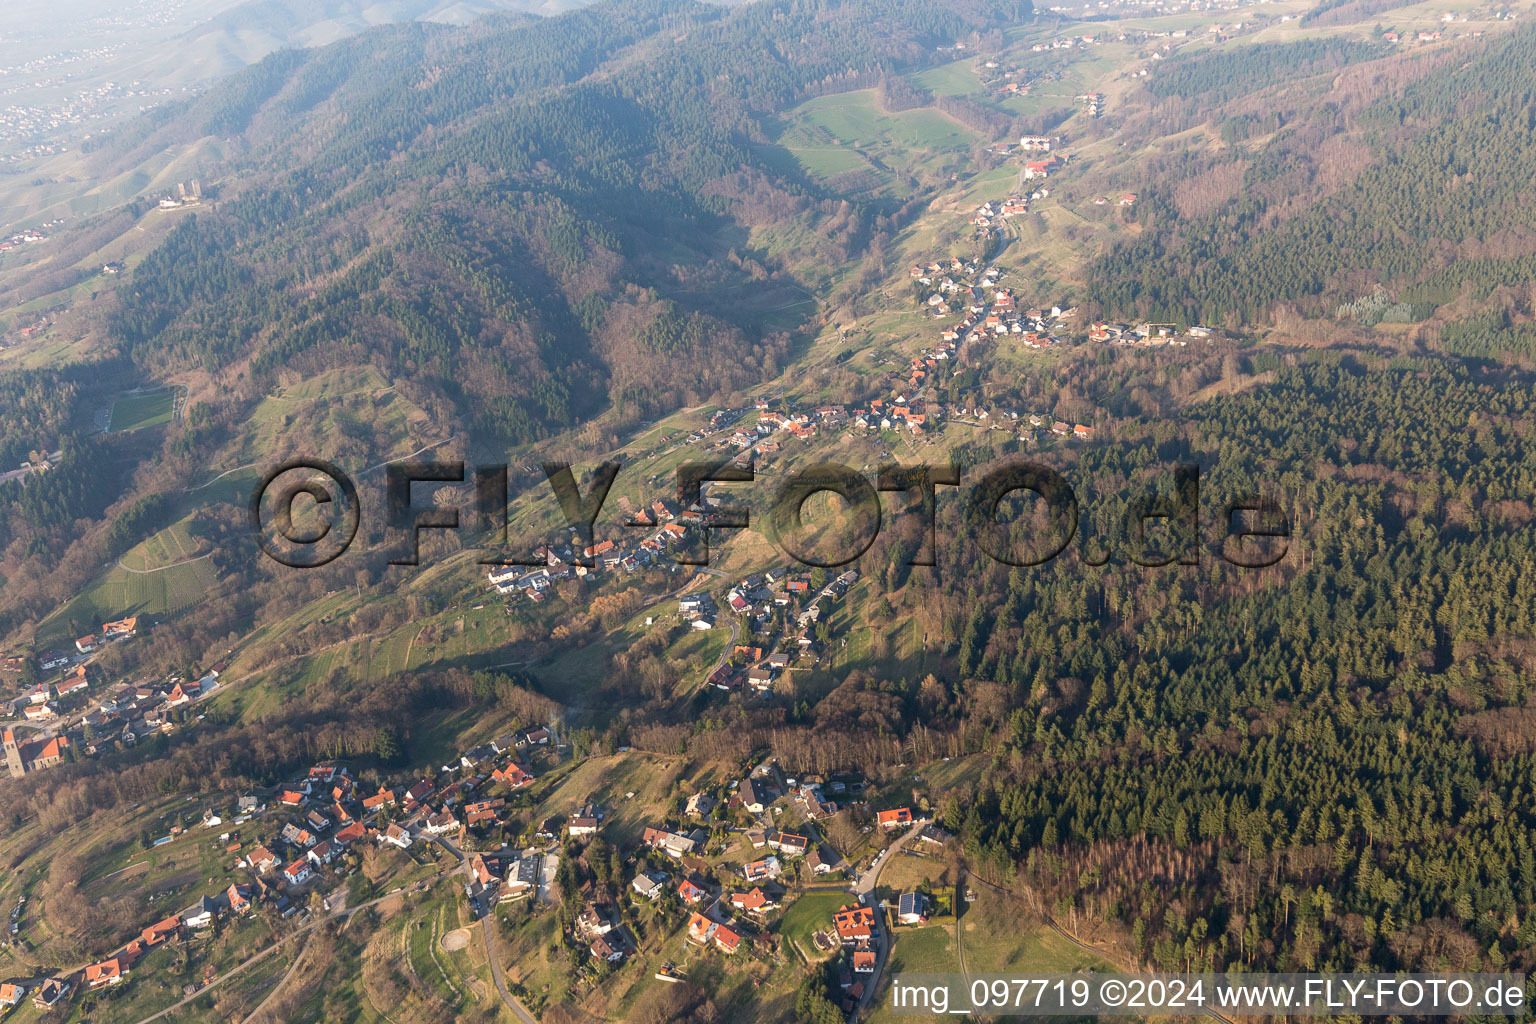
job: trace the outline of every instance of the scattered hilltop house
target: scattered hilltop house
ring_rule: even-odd
[[[579,934],[588,938],[607,934],[615,928],[604,909],[593,906],[586,909],[577,918],[576,927]]]
[[[923,843],[935,846],[942,846],[954,838],[951,834],[933,824],[928,824],[918,833],[918,839]]]
[[[657,898],[664,889],[664,877],[654,873],[644,872],[636,876],[632,883],[632,889],[640,896],[649,900]]]
[[[298,886],[310,881],[314,877],[308,859],[302,858],[293,862],[283,869],[283,874],[288,884]]]
[[[314,846],[318,840],[312,833],[294,823],[288,822],[280,832],[280,838],[285,842],[293,846],[297,846],[307,849]]]
[[[492,778],[504,782],[512,789],[518,789],[531,785],[536,778],[518,763],[514,762],[503,768],[498,769],[492,773]]]
[[[332,837],[331,843],[341,850],[367,837],[369,830],[360,822],[354,822],[337,831]]]
[[[26,990],[24,986],[14,983],[0,984],[0,1010],[7,1010],[19,1004],[25,996]]]
[[[536,890],[539,880],[542,855],[536,852],[528,852],[512,861],[505,873],[502,886],[498,898],[498,902],[506,902],[532,895]]]
[[[693,853],[698,841],[692,836],[657,828],[647,827],[642,835],[642,843],[649,848],[660,850],[675,858],[679,858]]]
[[[739,787],[738,796],[743,807],[748,811],[755,814],[763,812],[772,801],[772,797],[765,792],[762,783],[749,779]]]
[[[251,887],[245,884],[233,883],[228,888],[225,893],[232,914],[241,914],[250,908]]]
[[[876,953],[872,950],[860,950],[854,952],[852,956],[852,971],[857,974],[869,974],[875,972],[876,962]]]
[[[505,805],[505,800],[500,798],[465,804],[466,824],[472,826],[497,821],[501,810]]]
[[[915,892],[905,892],[898,897],[897,922],[904,925],[916,925],[926,923],[927,919],[926,910],[926,899],[922,894]]]
[[[720,924],[716,929],[714,935],[714,943],[717,949],[728,955],[734,954],[739,947],[742,938],[740,934],[724,924]]]
[[[594,958],[613,963],[620,961],[624,955],[624,947],[617,935],[601,935],[592,941],[589,947],[589,952]]]
[[[568,831],[571,836],[592,835],[598,831],[599,823],[596,817],[588,816],[578,816],[570,819],[568,826]]]
[[[689,879],[684,879],[678,887],[679,896],[685,903],[694,904],[708,898],[709,893]]]
[[[877,815],[879,825],[882,829],[889,830],[911,824],[913,820],[910,808],[905,807],[881,811]]]
[[[694,913],[689,921],[686,934],[689,941],[702,946],[713,946],[727,955],[734,954],[740,946],[741,935],[726,925],[716,922],[701,914]]]
[[[687,803],[686,812],[690,816],[702,818],[708,816],[714,809],[716,805],[715,799],[706,792],[699,792],[691,796]]]

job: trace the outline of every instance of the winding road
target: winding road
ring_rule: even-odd
[[[928,823],[924,820],[917,822],[905,833],[877,856],[868,869],[859,876],[852,891],[862,900],[872,898],[880,874],[890,857],[895,856]],[[854,1024],[872,1001],[887,963],[893,939],[887,933],[887,929],[883,925],[876,935],[876,962],[874,971],[865,984],[864,992],[849,1019],[849,1024]]]
[[[491,968],[494,984],[504,1003],[521,1024],[538,1024],[537,1020],[517,998],[511,993],[506,984],[504,969],[495,952],[493,928],[494,924],[494,914],[488,911],[481,919],[481,928],[486,954]],[[458,847],[443,836],[425,835],[421,837],[442,846],[457,859],[466,876],[472,878],[470,860]]]

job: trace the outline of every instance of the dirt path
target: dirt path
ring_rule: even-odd
[[[305,950],[301,948],[288,968],[259,1005],[249,1014],[244,1019],[244,1024],[248,1024],[257,1018],[288,982],[299,967]]]
[[[347,919],[359,912],[398,897],[402,890],[397,889],[385,895],[350,908],[341,909],[322,917],[314,918],[308,923],[260,950],[207,984],[194,993],[150,1016],[140,1020],[137,1024],[150,1024],[182,1009],[212,988],[243,972],[289,942],[299,939],[320,924],[339,919]],[[450,870],[445,870],[425,881],[432,884],[449,874]],[[530,1020],[527,1024],[538,1024]]]
[[[179,566],[194,563],[211,557],[214,552],[210,551],[202,555],[186,559],[151,569],[135,569],[124,564],[119,558],[116,562],[116,566],[128,572],[139,575],[148,575]]]

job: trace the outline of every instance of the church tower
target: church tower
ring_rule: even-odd
[[[6,764],[11,778],[21,778],[25,773],[25,769],[14,733],[8,728],[4,731],[3,740],[3,745]]]

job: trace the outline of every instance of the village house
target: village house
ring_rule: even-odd
[[[642,844],[650,848],[660,850],[675,858],[679,858],[692,853],[697,845],[697,840],[692,836],[657,828],[647,827],[642,835]]]
[[[536,852],[528,852],[513,860],[505,873],[502,886],[498,898],[499,903],[520,899],[533,894],[537,888],[542,860],[542,855]]]
[[[926,899],[922,894],[915,892],[906,892],[899,895],[896,919],[899,924],[908,925],[919,925],[927,922],[926,907]]]
[[[89,965],[85,968],[84,979],[88,988],[92,990],[118,984],[127,976],[127,972],[121,964],[118,958],[114,957],[105,961]]]
[[[425,830],[434,835],[446,835],[458,831],[461,827],[459,822],[450,811],[428,817],[425,824]]]
[[[246,858],[247,865],[259,874],[265,874],[273,870],[278,862],[278,858],[263,845],[255,848]]]
[[[606,912],[601,908],[595,906],[586,908],[577,918],[576,927],[579,934],[588,938],[607,934],[613,930],[614,926]]]
[[[621,960],[624,955],[624,946],[615,935],[600,935],[589,945],[589,953],[595,958],[615,963]]]
[[[866,941],[873,937],[876,917],[872,907],[844,905],[834,916],[833,922],[836,933],[843,943],[848,944]]]
[[[208,896],[204,895],[196,906],[190,909],[185,915],[183,920],[186,926],[191,929],[201,929],[210,926],[218,912],[218,903]]]
[[[759,914],[778,907],[779,901],[765,892],[761,887],[755,887],[746,893],[732,893],[729,902],[736,909],[755,914]]]
[[[776,879],[782,872],[782,867],[776,856],[765,857],[745,864],[742,868],[742,874],[746,881],[754,883]]]
[[[408,849],[412,843],[412,835],[397,824],[391,823],[379,836],[380,842],[386,842],[401,849]]]
[[[59,682],[57,688],[58,697],[64,697],[87,689],[87,675],[85,666],[81,665]]]
[[[807,858],[806,863],[814,875],[826,875],[845,866],[841,856],[830,850],[825,846],[820,846],[812,850]]]
[[[752,813],[757,814],[763,813],[767,806],[773,802],[773,798],[764,791],[764,785],[748,778],[740,787],[738,791],[738,797],[743,808]]]
[[[648,900],[655,900],[664,890],[665,877],[653,872],[643,872],[636,876],[632,883],[632,889],[640,896]]]
[[[45,1010],[49,1009],[67,998],[74,991],[74,982],[72,978],[66,977],[50,977],[42,982],[33,997],[33,1003],[35,1007]]]
[[[767,839],[767,846],[779,852],[791,856],[804,856],[810,846],[808,837],[790,833],[778,832],[770,832]]]
[[[877,815],[878,823],[882,829],[888,830],[905,826],[913,823],[913,817],[910,808],[905,807],[881,811]]]

